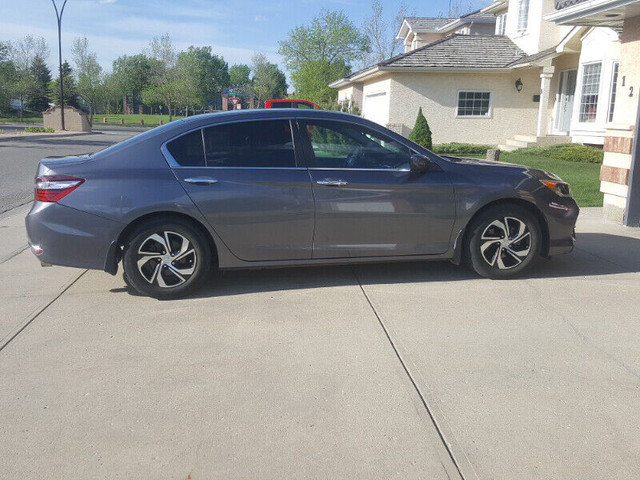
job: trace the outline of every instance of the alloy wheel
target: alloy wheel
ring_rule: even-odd
[[[505,217],[493,221],[486,227],[482,233],[480,241],[480,253],[485,262],[491,266],[500,270],[508,270],[516,267],[522,263],[527,257],[531,250],[531,233],[526,223],[519,219],[514,217]]]
[[[159,231],[150,235],[141,243],[137,253],[136,263],[139,273],[149,284],[158,286],[162,288],[172,288],[183,284],[193,275],[196,268],[197,260],[196,250],[188,238],[178,233],[171,231]]]

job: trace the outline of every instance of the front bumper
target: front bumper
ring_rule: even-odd
[[[35,202],[25,220],[29,244],[33,252],[42,263],[82,268],[105,270],[109,248],[112,242],[116,240],[124,225],[110,220],[56,203],[42,202]]]
[[[540,205],[545,216],[548,230],[548,247],[547,256],[551,257],[556,255],[569,253],[573,251],[576,241],[575,227],[579,213],[579,208],[574,199],[570,197],[562,198],[555,197],[544,206]]]

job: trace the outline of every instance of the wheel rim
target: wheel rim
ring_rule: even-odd
[[[148,236],[141,244],[138,250],[136,263],[139,273],[149,284],[156,285],[162,288],[173,288],[183,284],[193,275],[197,264],[197,256],[191,241],[186,237],[178,233],[170,231],[159,231]]]
[[[531,233],[526,223],[519,219],[514,217],[503,217],[505,218],[493,220],[484,230],[481,237],[480,250],[482,258],[492,267],[502,270],[508,270],[516,267],[522,263],[528,256],[531,250]]]

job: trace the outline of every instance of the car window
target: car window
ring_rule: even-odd
[[[296,166],[290,123],[286,120],[269,120],[226,124],[209,127],[204,130],[204,136],[206,163],[207,167],[269,167],[288,168]]]
[[[196,130],[171,141],[167,144],[167,148],[170,153],[178,164],[182,166],[192,166],[196,167],[205,165],[205,158],[204,154],[201,130]]]
[[[373,169],[410,169],[411,150],[390,138],[361,126],[338,122],[308,121],[306,125],[306,131],[311,143],[317,168],[350,168]]]
[[[296,104],[298,109],[314,109],[314,106],[310,104],[302,102],[297,102]]]
[[[291,102],[274,102],[271,104],[271,108],[295,108],[292,104]]]

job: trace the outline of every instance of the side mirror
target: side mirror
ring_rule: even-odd
[[[418,154],[412,154],[410,160],[410,169],[412,173],[420,174],[424,174],[429,168],[430,164],[430,160],[428,157]]]

